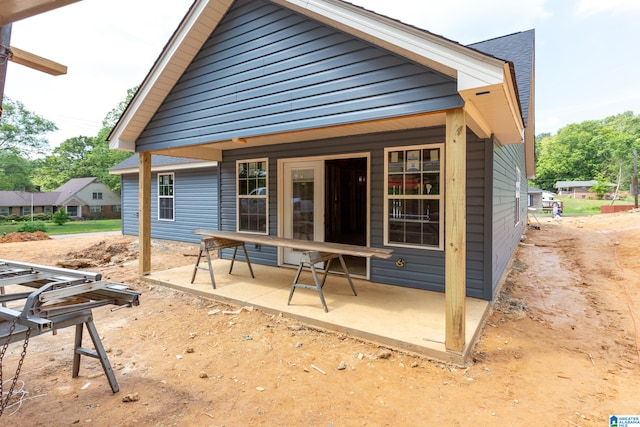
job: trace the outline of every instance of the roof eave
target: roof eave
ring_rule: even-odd
[[[178,80],[209,36],[212,29],[216,27],[234,0],[204,0],[195,2],[171,38],[140,86],[138,90],[108,137],[111,149],[118,149],[128,151],[135,151],[135,142]]]

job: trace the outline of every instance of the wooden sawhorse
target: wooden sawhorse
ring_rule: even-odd
[[[199,253],[193,272],[191,283],[195,281],[196,274],[199,269],[208,270],[213,288],[216,289],[213,268],[210,254],[210,250],[216,250],[228,248],[234,248],[233,256],[230,264],[229,274],[231,274],[236,258],[237,250],[240,245],[244,251],[245,259],[250,271],[251,277],[255,278],[247,251],[244,242],[240,241],[214,237],[210,237],[201,239]],[[208,267],[204,267],[199,265],[203,253],[205,254]]]
[[[328,308],[324,297],[322,289],[324,285],[333,259],[337,258],[341,261],[342,268],[347,279],[355,296],[358,296],[342,254],[313,251],[304,251],[301,256],[298,269],[292,285],[288,301],[289,306],[293,295],[296,288],[314,289],[318,292],[325,311],[328,312]],[[310,285],[297,282],[301,274],[302,270],[305,265],[310,266],[315,285]],[[315,263],[327,261],[327,263],[322,281],[319,280],[316,269]]]

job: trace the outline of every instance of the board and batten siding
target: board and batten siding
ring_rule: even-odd
[[[152,172],[151,195],[151,238],[198,243],[202,237],[192,233],[196,229],[218,229],[218,175],[217,168],[204,168],[185,171],[174,171],[174,221],[158,221],[158,203],[157,172]],[[122,229],[124,235],[138,235],[138,174],[127,174],[122,176]],[[171,173],[170,170],[162,173]]]
[[[419,145],[444,142],[444,127],[353,136],[300,143],[268,146],[268,150],[258,147],[225,151],[223,160],[220,164],[221,196],[221,230],[236,231],[236,161],[263,158],[268,158],[269,235],[278,236],[277,173],[278,160],[287,158],[324,157],[352,154],[356,157],[364,153],[369,153],[371,168],[368,174],[371,180],[370,209],[370,246],[383,247],[384,147]],[[491,280],[486,280],[487,250],[485,230],[486,182],[484,173],[486,164],[487,144],[468,131],[467,142],[467,223],[467,295],[482,298],[491,293]],[[371,281],[375,282],[444,292],[444,251],[387,246],[394,249],[393,258],[386,260],[375,258],[371,260]],[[271,265],[277,265],[277,247],[247,245],[251,262]],[[405,259],[405,265],[401,268],[396,265],[397,258]],[[223,252],[223,257],[228,257],[231,252]]]
[[[524,168],[524,144],[501,145],[494,141],[493,148],[493,191],[492,252],[492,294],[495,292],[510,262],[526,226],[527,218],[527,180]],[[515,195],[516,187],[516,178],[518,169],[520,169],[520,221],[516,221],[516,199]]]
[[[183,74],[136,142],[137,150],[141,152],[203,144],[239,137],[244,138],[376,120],[462,107],[463,102],[457,91],[456,80],[276,4],[262,0],[239,0],[234,4]]]

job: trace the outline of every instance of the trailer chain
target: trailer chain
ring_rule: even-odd
[[[28,328],[25,333],[25,339],[23,343],[21,355],[15,375],[13,377],[6,399],[4,399],[4,393],[3,388],[4,381],[2,375],[2,363],[9,344],[17,323],[18,318],[17,317],[12,321],[6,341],[0,351],[0,417],[1,417],[12,396],[26,355],[31,329],[32,328]]]

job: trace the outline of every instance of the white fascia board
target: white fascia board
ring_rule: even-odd
[[[233,0],[197,0],[192,9],[182,22],[150,71],[128,107],[114,129],[110,141],[110,148],[131,151],[135,151],[135,142],[131,141],[132,135],[125,133],[130,126],[137,126],[132,123],[139,111],[143,111],[148,99],[153,97],[149,95],[156,90],[168,69],[170,65],[175,65],[179,63],[180,73],[175,73],[175,68],[171,68],[173,76],[169,85],[165,85],[161,98],[164,99],[179,77],[207,39],[209,33],[204,34],[198,24],[203,25],[212,30],[224,15]],[[141,133],[142,129],[137,130],[134,140]],[[186,56],[185,52],[190,52]]]
[[[161,172],[172,171],[189,170],[217,167],[219,162],[213,161],[211,162],[202,162],[180,163],[159,165],[151,167],[151,172]],[[115,170],[110,170],[108,174],[115,175],[135,174],[139,173],[139,167],[131,167]]]
[[[459,86],[459,90],[475,87],[503,83],[503,61],[483,54],[456,43],[399,22],[340,1],[330,0],[271,0],[275,3],[280,4],[378,45],[458,79],[463,75],[463,86]]]

